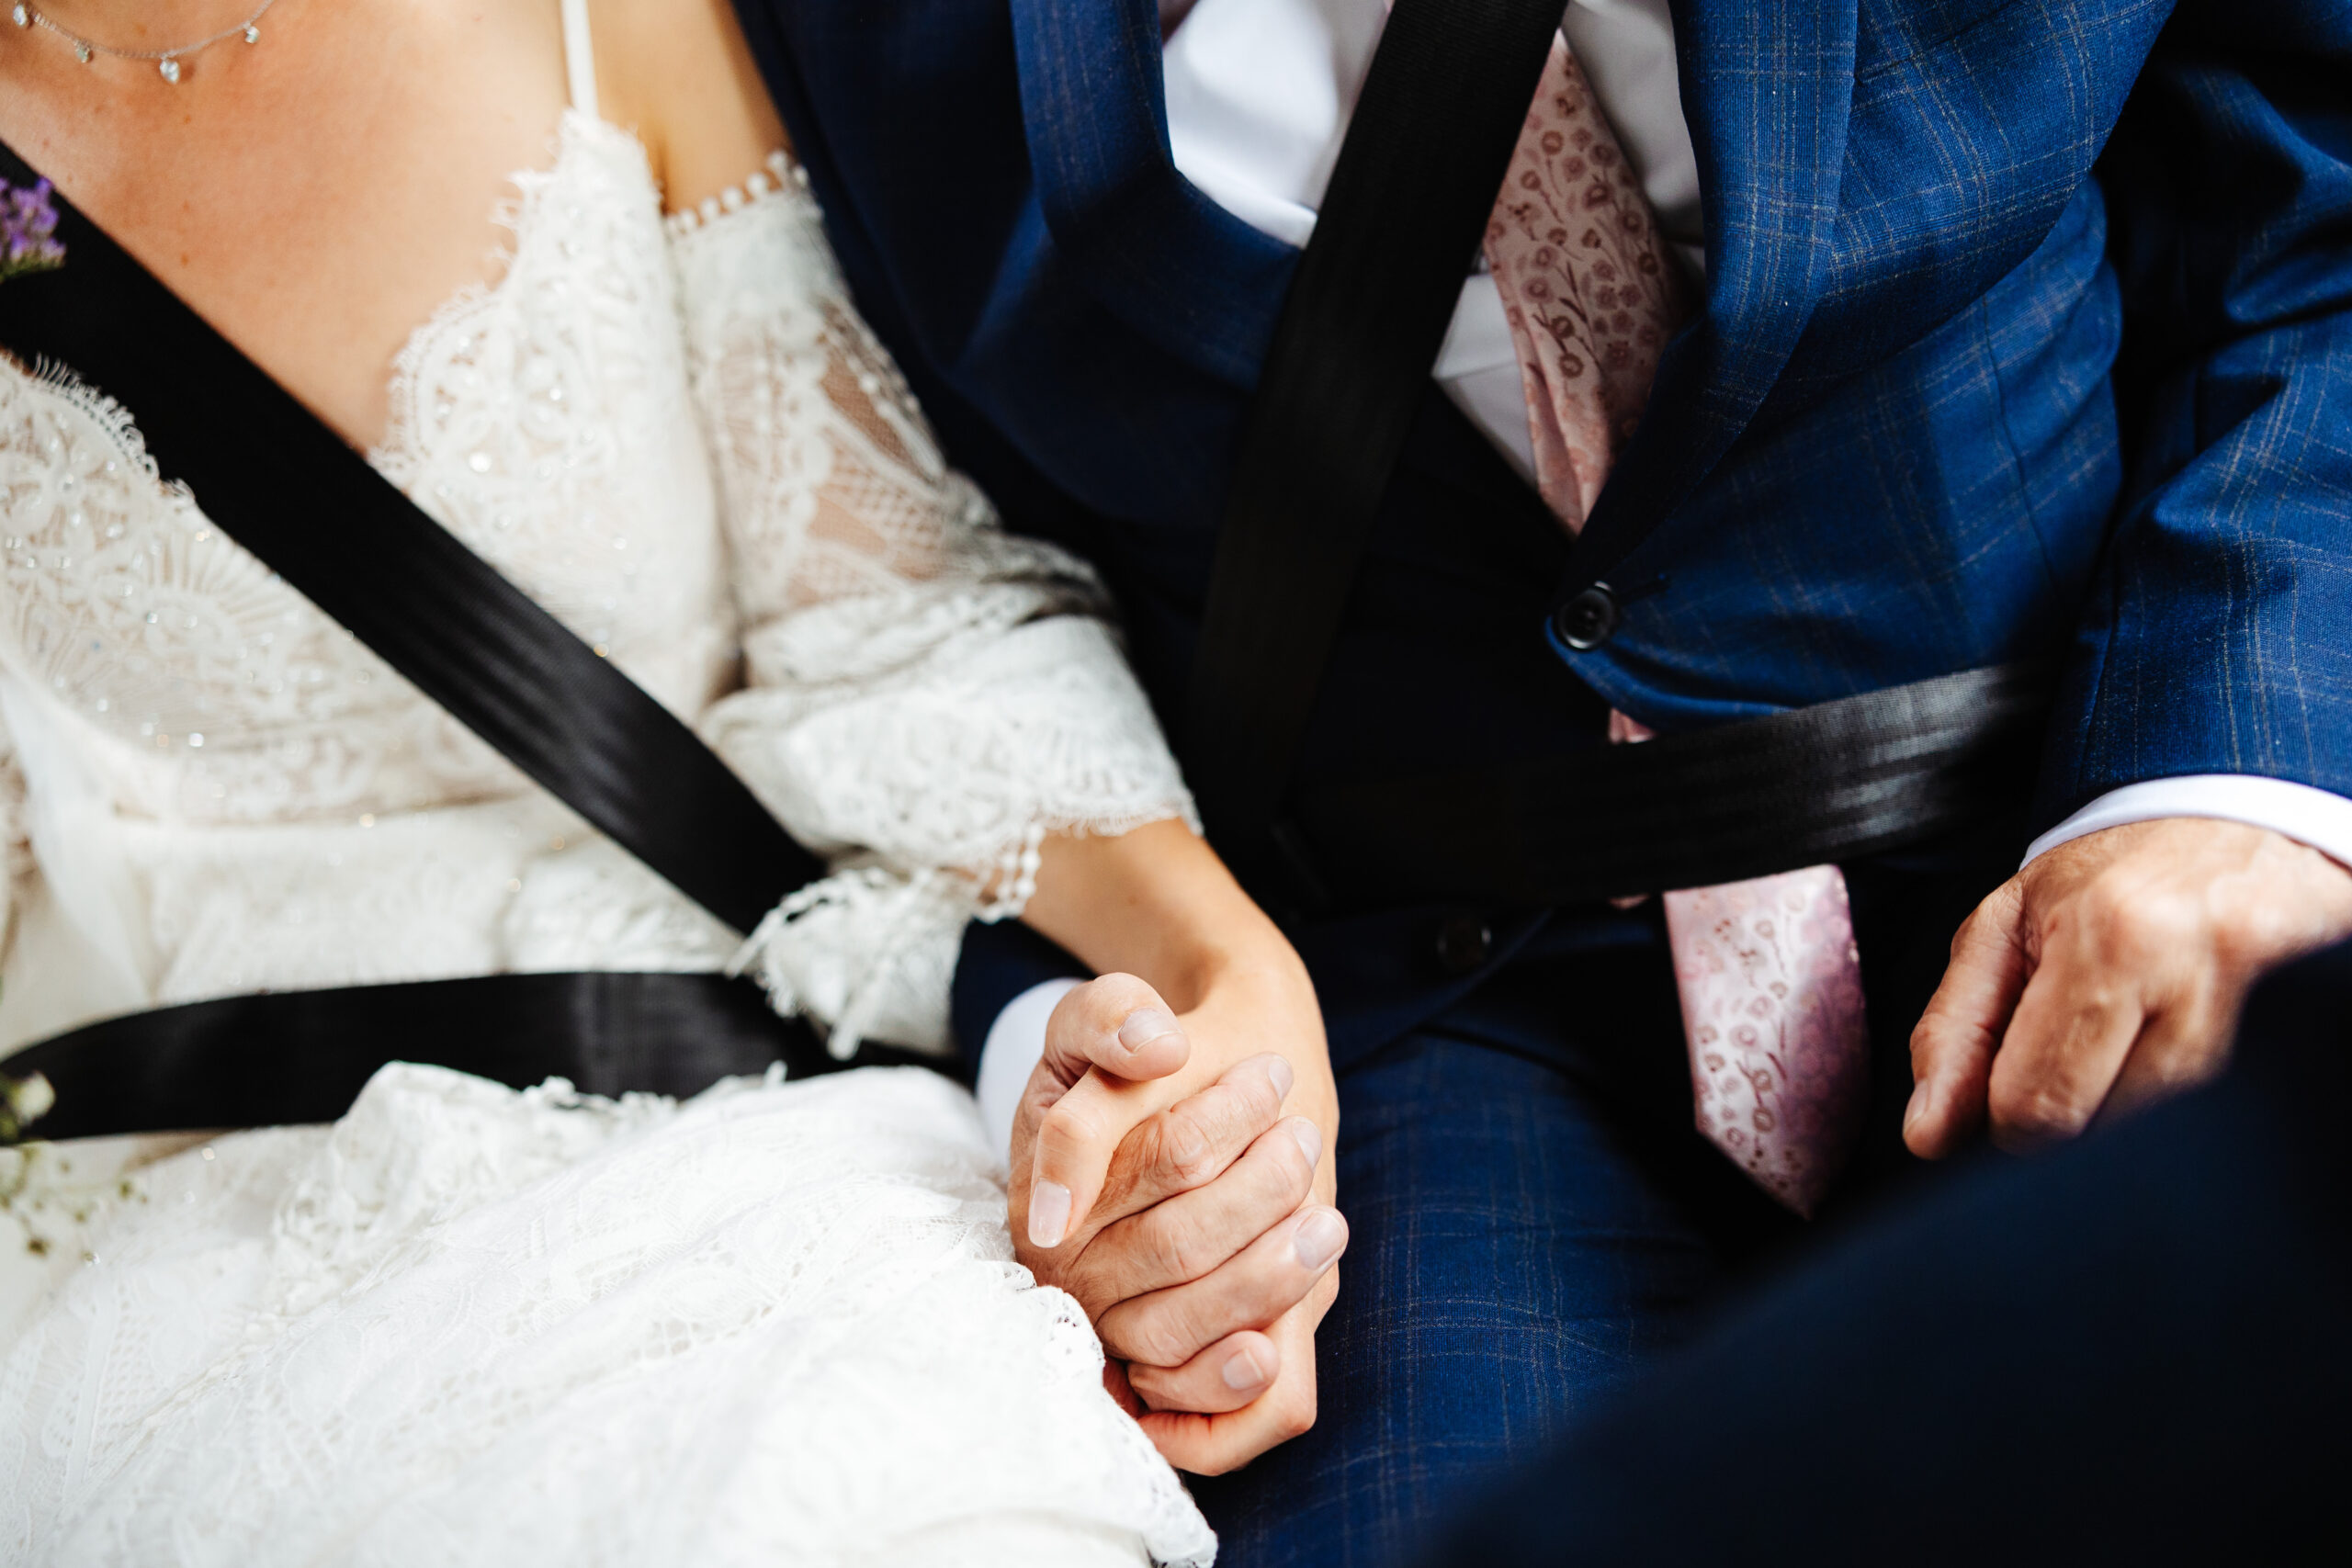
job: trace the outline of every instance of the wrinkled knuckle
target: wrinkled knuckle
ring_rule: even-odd
[[[1197,1115],[1182,1105],[1159,1114],[1158,1135],[1159,1162],[1177,1181],[1188,1188],[1204,1180],[1215,1168],[1215,1141]]]
[[[1170,1111],[1162,1111],[1146,1119],[1131,1133],[1122,1149],[1122,1158],[1134,1166],[1136,1189],[1160,1194],[1187,1190],[1200,1183],[1200,1169],[1207,1159],[1206,1140],[1199,1137],[1196,1126]]]
[[[1128,1359],[1149,1366],[1171,1370],[1182,1367],[1194,1352],[1184,1313],[1170,1308],[1139,1313],[1136,1321],[1127,1325],[1126,1339],[1131,1348]]]
[[[2014,879],[1984,897],[1962,921],[1954,932],[1951,945],[1952,955],[1957,957],[1970,942],[2015,928],[2023,907],[2023,898],[2018,883]]]
[[[2089,1111],[2072,1086],[2060,1080],[1997,1090],[1992,1095],[1991,1111],[1994,1121],[2020,1135],[2035,1140],[2071,1137],[2087,1122]]]
[[[1160,1217],[1164,1211],[1154,1211],[1135,1241],[1135,1260],[1137,1267],[1154,1280],[1191,1282],[1204,1276],[1212,1268],[1204,1237],[1196,1225],[1181,1220],[1167,1220]]]
[[[2077,1134],[2087,1125],[2093,1107],[2084,1100],[2062,1090],[2052,1090],[2034,1097],[2029,1101],[2028,1113],[2021,1124],[2029,1130],[2050,1137],[2065,1138]]]

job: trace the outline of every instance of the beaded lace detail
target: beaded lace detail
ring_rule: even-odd
[[[752,175],[744,183],[729,187],[693,208],[683,209],[667,216],[664,220],[673,236],[683,236],[786,186],[808,187],[807,172],[780,150],[770,154],[763,169]]]
[[[215,528],[194,496],[160,479],[128,412],[63,374],[0,362],[0,750],[22,761],[18,893],[39,880],[77,964],[28,970],[20,928],[0,999],[0,1046],[86,1015],[242,990],[553,968],[751,968],[784,1008],[808,1011],[844,1053],[864,1034],[944,1049],[947,982],[964,920],[1019,912],[1046,831],[1116,831],[1192,808],[1118,650],[1099,586],[1076,560],[1001,531],[984,498],[945,464],[894,367],[852,310],[806,190],[772,172],[685,223],[664,220],[640,146],[623,130],[571,112],[550,168],[519,176],[502,279],[461,292],[399,356],[379,470],[666,705],[696,724],[796,835],[831,857],[840,873],[775,916],[749,948],[536,788]]]

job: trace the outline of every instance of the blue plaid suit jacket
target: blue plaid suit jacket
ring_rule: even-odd
[[[1562,745],[1573,682],[1662,729],[1707,724],[2056,649],[2068,668],[2035,812],[2041,825],[2122,784],[2195,772],[2267,774],[2352,795],[2352,6],[2321,0],[1681,0],[1675,7],[1684,101],[1702,173],[1709,267],[1705,313],[1669,347],[1647,415],[1589,523],[1588,540],[1639,540],[1611,581],[1642,587],[1613,639],[1586,654],[1544,645],[1544,615],[1573,582],[1574,561],[1433,398],[1359,590],[1306,767],[1389,765]],[[1214,207],[1169,161],[1154,0],[740,0],[747,31],[808,166],[855,296],[915,381],[954,455],[993,489],[1015,525],[1060,536],[1102,561],[1129,606],[1137,665],[1166,712],[1182,687],[1232,443],[1296,255]]]

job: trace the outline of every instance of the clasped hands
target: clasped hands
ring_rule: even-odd
[[[1041,1281],[1070,1292],[1095,1325],[1110,1359],[1105,1381],[1173,1465],[1204,1475],[1229,1470],[1308,1428],[1316,1415],[1314,1331],[1335,1296],[1348,1227],[1332,1202],[1337,1102],[1312,994],[1301,971],[1223,984],[1181,1019],[1150,986],[1128,975],[1108,975],[1070,991],[1051,1016],[1044,1056],[1027,1084],[1013,1123],[1010,1219],[1018,1258]]]
[[[1348,1229],[1332,1204],[1336,1098],[1312,992],[1301,975],[1278,973],[1216,987],[1181,1018],[1143,981],[1114,974],[1071,991],[1057,1010],[1014,1122],[1011,1217],[1018,1257],[1041,1280],[1070,1291],[1094,1323],[1113,1360],[1106,1378],[1172,1464],[1199,1474],[1229,1471],[1309,1427],[1316,1416],[1313,1334],[1334,1297]],[[2226,1060],[2243,993],[2265,969],[2352,932],[2352,870],[2276,832],[2233,822],[2176,818],[2103,829],[2043,853],[1985,900],[1954,937],[1951,966],[1911,1040],[1916,1083],[1904,1130],[1913,1150],[1932,1158],[1953,1151],[1982,1127],[2010,1149],[2073,1136],[2093,1122],[2211,1077]]]

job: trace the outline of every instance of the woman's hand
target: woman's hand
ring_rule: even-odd
[[[1201,1474],[1230,1470],[1311,1426],[1315,1412],[1313,1333],[1335,1296],[1347,1225],[1333,1206],[1337,1099],[1312,988],[1295,954],[1195,838],[1172,823],[1113,840],[1080,840],[1080,868],[1048,865],[1031,919],[1073,951],[1121,952],[1159,973],[1159,986],[1131,973],[1110,973],[1062,998],[1014,1121],[1012,1215],[1017,1255],[1042,1280],[1071,1291],[1117,1360],[1111,1382],[1172,1463]]]

